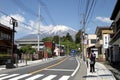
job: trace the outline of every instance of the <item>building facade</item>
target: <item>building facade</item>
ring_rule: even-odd
[[[100,26],[96,28],[96,32],[95,33],[97,36],[97,41],[95,45],[96,48],[97,46],[98,50],[99,58],[101,58],[101,60],[105,60],[105,50],[109,47],[110,35],[111,34],[113,33],[113,30],[110,29],[110,27],[100,27]]]
[[[8,27],[4,25],[0,24],[0,53],[11,53],[12,49],[12,29],[11,29]]]
[[[95,34],[89,34],[88,37],[88,47],[95,46],[97,37]]]
[[[98,58],[98,50],[95,46],[97,37],[96,34],[89,34],[87,40],[88,38],[88,43],[86,47],[87,47],[87,53],[90,54],[88,53],[92,50],[94,50],[95,55],[96,53],[96,58]]]
[[[31,48],[35,48],[37,51],[38,47],[38,39],[36,38],[28,38],[30,39],[24,38],[20,38],[22,39],[19,39],[15,41],[17,45],[18,49],[19,49],[23,46],[27,45],[31,45],[33,47]],[[44,43],[45,42],[39,41],[39,50],[43,50],[44,46],[45,46]]]
[[[113,29],[113,34],[111,34],[111,39],[109,43],[110,44],[109,51],[109,58],[110,62],[116,62],[114,63],[119,62],[120,62],[120,0],[117,0],[116,4],[113,11],[111,16],[110,19],[114,21],[113,22],[111,25],[111,29]]]
[[[12,48],[13,50],[12,45],[12,34],[13,30],[6,26],[2,24],[0,24],[0,64],[3,64],[6,60],[12,56]]]

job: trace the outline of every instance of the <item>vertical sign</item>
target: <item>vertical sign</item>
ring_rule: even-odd
[[[103,48],[108,48],[109,39],[109,35],[108,34],[104,34],[103,37],[103,41],[104,45],[103,43]]]

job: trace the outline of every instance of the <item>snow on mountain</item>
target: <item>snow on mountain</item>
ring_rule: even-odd
[[[74,40],[75,36],[75,33],[76,35],[77,31],[69,27],[67,27],[63,25],[58,25],[54,26],[50,25],[52,26],[48,26],[44,27],[46,26],[40,28],[40,37],[41,39],[46,37],[58,35],[61,36],[65,36],[68,32],[73,38]],[[19,39],[30,39],[37,38],[37,34],[30,34],[21,38]]]

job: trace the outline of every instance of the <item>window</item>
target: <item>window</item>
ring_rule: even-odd
[[[91,39],[91,44],[95,44],[96,43],[96,39]]]
[[[9,40],[11,39],[11,36],[8,34],[1,32],[0,38],[2,39]]]

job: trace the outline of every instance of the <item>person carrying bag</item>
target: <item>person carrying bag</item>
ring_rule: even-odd
[[[92,53],[90,55],[90,72],[95,72],[95,62],[96,56],[93,50],[92,49]]]

